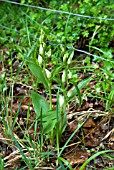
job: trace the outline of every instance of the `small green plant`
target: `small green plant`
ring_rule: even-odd
[[[105,51],[98,49],[100,48],[92,47],[93,48],[100,52],[100,56],[98,56],[94,57],[93,61],[98,63],[100,66],[100,63],[102,63],[102,67],[100,68],[97,64],[97,66],[94,72],[95,72],[96,75],[94,79],[95,79],[96,83],[95,88],[95,96],[98,95],[98,97],[104,99],[106,102],[106,110],[110,110],[112,103],[113,105],[114,99],[114,81],[113,83],[114,77],[114,71],[113,73],[114,67],[114,63],[113,58],[112,51]]]
[[[4,170],[4,161],[0,155],[0,170]]]
[[[39,39],[40,41],[39,54],[37,63],[32,60],[31,61],[27,59],[28,64],[29,68],[31,71],[36,77],[39,82],[43,84],[45,89],[48,91],[49,95],[49,100],[50,104],[48,104],[46,100],[39,94],[34,91],[31,92],[32,101],[36,114],[37,118],[40,122],[42,125],[42,134],[47,134],[48,138],[49,138],[51,143],[53,144],[54,142],[54,138],[56,135],[57,142],[58,144],[61,140],[62,134],[64,132],[66,125],[67,121],[66,116],[66,107],[68,103],[71,99],[77,95],[79,100],[80,106],[82,102],[81,94],[80,96],[80,91],[85,85],[89,83],[91,77],[88,78],[82,81],[78,84],[77,85],[77,81],[74,77],[73,79],[72,71],[74,71],[75,70],[71,70],[72,59],[74,55],[74,51],[69,51],[67,52],[63,46],[60,47],[62,51],[60,56],[60,54],[59,53],[58,60],[57,59],[54,66],[54,62],[53,67],[50,71],[48,67],[47,61],[53,62],[52,56],[51,49],[47,52],[45,52],[45,48],[44,43],[44,36],[45,36],[43,31],[41,31],[41,35]],[[57,109],[53,110],[52,101],[52,92],[53,84],[56,83],[55,89],[56,93],[56,108]],[[68,89],[71,84],[75,87],[71,90]]]

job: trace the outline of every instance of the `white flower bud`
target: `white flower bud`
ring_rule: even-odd
[[[66,60],[68,57],[68,53],[65,53],[63,57],[63,62],[66,62]]]
[[[70,89],[67,93],[67,96],[70,97],[72,96],[72,91]]]
[[[51,55],[51,49],[49,49],[49,50],[46,54],[49,58]]]
[[[41,54],[42,55],[44,51],[43,49],[43,45],[41,43],[39,49],[39,54]]]
[[[41,34],[39,38],[40,43],[42,43],[44,38],[44,33],[42,29],[41,30]]]
[[[47,77],[47,78],[51,78],[51,72],[49,70],[45,69],[45,70]]]
[[[63,107],[64,103],[64,96],[60,95],[59,98],[59,103],[60,107]]]
[[[39,38],[40,43],[44,42],[43,41],[43,37],[42,34]]]
[[[67,63],[68,65],[71,64],[72,60],[71,56],[70,58],[69,56]]]
[[[42,47],[43,46],[44,49],[46,46],[46,45],[43,41],[42,45],[43,43]]]
[[[96,64],[94,64],[94,68],[96,69],[100,67],[99,66],[96,62]]]
[[[62,82],[65,83],[66,79],[66,73],[64,69],[63,71],[62,78]]]
[[[73,87],[67,92],[67,96],[70,97],[74,96],[75,91],[76,91],[75,87]]]
[[[41,55],[38,55],[38,61],[39,65],[41,65],[43,60]]]
[[[60,47],[62,52],[63,54],[65,50],[63,46],[61,45]]]
[[[74,76],[72,76],[72,72],[70,70],[68,74],[68,79],[70,79]]]
[[[68,59],[67,64],[71,64],[73,56],[74,56],[74,51],[73,51]]]

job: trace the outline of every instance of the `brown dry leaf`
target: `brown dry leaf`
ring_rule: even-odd
[[[15,88],[17,95],[27,94],[25,93],[27,92],[23,89],[19,87],[15,87]]]
[[[16,60],[13,64],[13,71],[17,71],[19,67],[19,63],[20,65],[19,60]]]
[[[93,108],[93,103],[88,103],[85,99],[82,104],[82,107],[77,109],[77,111],[82,111],[86,110],[90,108]]]
[[[95,80],[91,80],[90,82],[90,86],[94,87],[93,86],[97,83],[96,82]]]
[[[21,108],[26,111],[27,110],[29,109],[30,111],[34,111],[33,107],[30,106],[30,107],[27,105],[22,105]]]
[[[99,139],[97,138],[99,137],[91,137],[93,136],[86,138],[85,143],[85,145],[91,147],[95,147],[99,145],[100,143]]]
[[[112,142],[114,142],[114,135],[112,135],[109,140]]]
[[[71,132],[74,132],[78,126],[78,121],[76,119],[74,120],[68,124]]]
[[[11,110],[13,114],[14,112],[14,115],[17,111],[19,107],[19,104],[15,103],[13,103],[12,107],[12,111],[11,108],[8,108],[8,111],[11,112]]]
[[[84,162],[88,159],[88,153],[84,150],[78,149],[74,152],[76,153],[71,153],[65,156],[65,160],[66,158],[68,162],[72,165],[78,164],[82,164]]]
[[[112,149],[114,150],[114,133],[112,133],[109,139],[110,143],[111,144],[109,144]]]
[[[91,117],[84,123],[83,128],[89,128],[97,126],[96,125],[92,118]]]

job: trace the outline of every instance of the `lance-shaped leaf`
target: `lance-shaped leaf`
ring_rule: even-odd
[[[47,89],[48,87],[48,80],[41,67],[37,64],[32,62],[28,62],[29,69],[30,69],[34,76],[36,76],[37,79],[42,83],[43,83],[43,84]]]
[[[78,95],[80,102],[81,105],[81,99],[79,91],[83,88],[86,87],[86,86],[90,81],[92,77],[92,76],[84,80],[82,80],[77,86],[76,83],[72,83],[74,84],[74,88],[68,91],[67,95],[68,97],[68,101],[69,101],[78,94]]]
[[[49,105],[43,97],[37,93],[33,91],[32,90],[31,94],[33,106],[36,113],[39,118],[41,115],[40,114],[42,113],[42,117],[47,114],[48,114],[49,109]]]

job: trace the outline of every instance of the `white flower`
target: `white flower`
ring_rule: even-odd
[[[45,69],[45,70],[47,77],[47,78],[51,78],[51,72],[49,70]]]
[[[61,108],[64,104],[64,96],[60,95],[59,98],[59,104]]]
[[[72,76],[72,72],[70,70],[68,74],[68,79],[70,79],[74,76]]]
[[[39,38],[40,43],[42,43],[44,38],[44,32],[41,28],[41,34]]]
[[[63,54],[65,50],[63,46],[61,45],[60,47],[62,52]]]
[[[42,55],[44,51],[43,49],[43,45],[41,43],[39,49],[39,54],[41,54]]]
[[[71,64],[73,56],[74,56],[74,51],[73,51],[68,59],[67,64]]]
[[[63,62],[66,62],[66,60],[68,57],[68,53],[65,53],[63,57]]]
[[[100,67],[99,66],[96,62],[96,64],[94,64],[94,68],[96,69]]]
[[[49,58],[51,55],[51,49],[49,49],[49,50],[46,54]]]
[[[65,83],[66,79],[66,73],[64,69],[63,71],[62,78],[62,82]]]
[[[41,43],[44,45],[42,45],[44,49],[46,46],[45,42]]]
[[[71,64],[72,60],[71,57],[69,57],[67,63],[68,65]]]
[[[67,92],[67,96],[70,97],[72,96],[72,90],[70,90]]]
[[[41,35],[39,38],[40,43],[44,42],[43,41],[44,36]]]
[[[39,65],[41,65],[43,60],[41,55],[38,55],[38,61]]]

